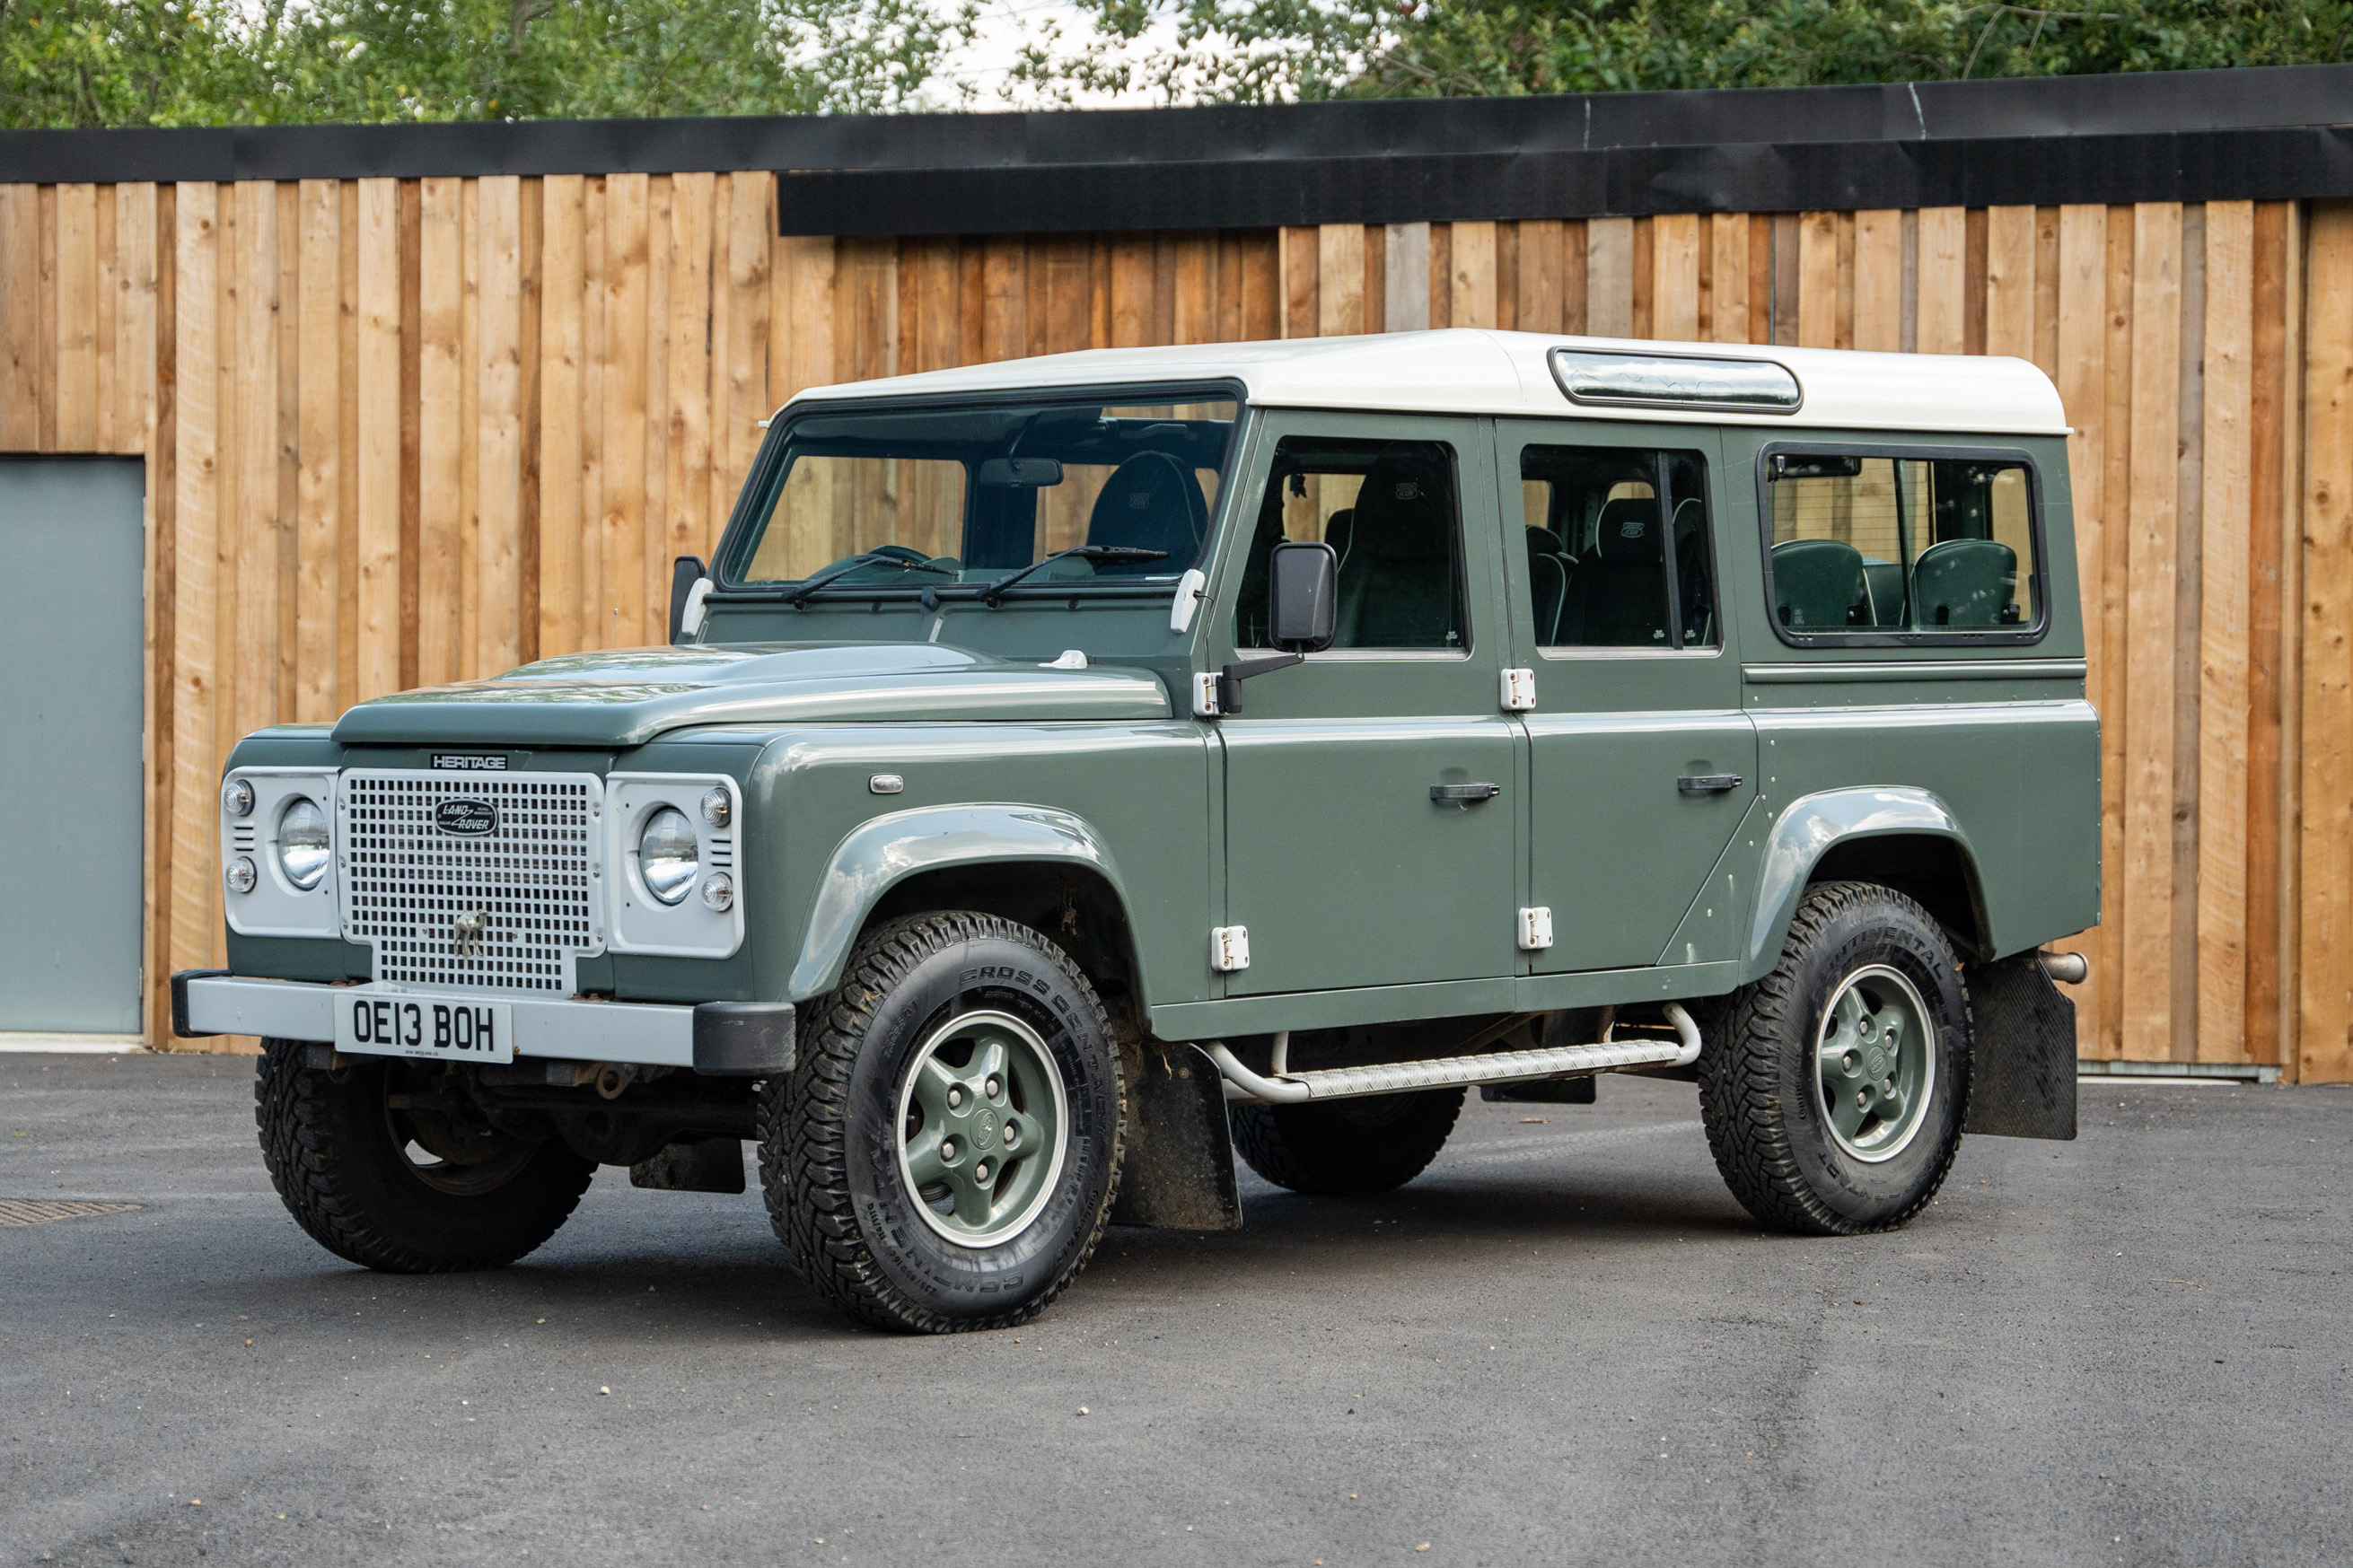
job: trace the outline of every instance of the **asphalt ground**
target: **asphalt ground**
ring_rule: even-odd
[[[407,1279],[349,1268],[300,1235],[271,1193],[252,1135],[248,1060],[235,1058],[0,1057],[0,1198],[111,1198],[138,1209],[0,1230],[0,1561],[34,1563],[2305,1563],[2353,1562],[2353,1497],[2343,1481],[2353,1368],[2347,1215],[2353,1089],[2086,1084],[2078,1142],[1968,1142],[1940,1201],[1903,1233],[1836,1242],[1760,1236],[1715,1176],[1689,1085],[1609,1079],[1596,1107],[1470,1105],[1449,1149],[1423,1179],[1383,1201],[1303,1200],[1244,1179],[1248,1229],[1208,1237],[1117,1229],[1063,1301],[1019,1332],[916,1340],[854,1329],[815,1302],[784,1270],[757,1199],[639,1192],[607,1170],[554,1243],[502,1273]]]

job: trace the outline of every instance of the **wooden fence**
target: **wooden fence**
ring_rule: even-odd
[[[163,978],[220,952],[213,784],[234,737],[271,721],[331,719],[350,702],[396,689],[489,674],[543,654],[660,640],[670,556],[709,551],[758,440],[754,422],[802,385],[1071,349],[1457,326],[2028,357],[2054,377],[2077,431],[2073,476],[2094,698],[2105,717],[2105,926],[2087,939],[2095,977],[2078,995],[2086,1058],[2274,1065],[2308,1080],[2353,1076],[2353,205],[2242,202],[1780,214],[910,240],[778,237],[769,175],[678,174],[0,187],[0,451],[140,453],[149,471],[150,1030],[164,1037]]]

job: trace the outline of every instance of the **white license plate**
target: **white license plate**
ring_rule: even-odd
[[[339,1052],[482,1063],[508,1063],[513,1060],[512,1005],[456,997],[350,991],[335,999],[335,1047]]]

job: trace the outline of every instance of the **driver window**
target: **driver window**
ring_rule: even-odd
[[[1468,643],[1460,545],[1461,524],[1451,447],[1438,442],[1292,437],[1280,441],[1246,563],[1233,636],[1237,648],[1267,647],[1268,565],[1277,542],[1320,542],[1331,544],[1340,557],[1334,648],[1462,649]]]

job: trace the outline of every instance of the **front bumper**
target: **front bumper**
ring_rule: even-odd
[[[758,1077],[790,1070],[795,1061],[794,1007],[789,1004],[729,1003],[671,1005],[498,997],[512,1007],[516,1056],[670,1067],[717,1076]],[[400,988],[373,984],[356,987],[236,976],[221,971],[185,971],[173,975],[173,1032],[181,1038],[238,1033],[320,1043],[334,1039],[333,1005],[354,992],[402,994]]]

